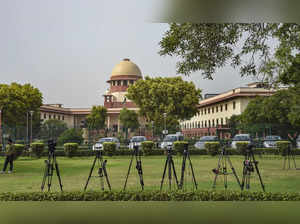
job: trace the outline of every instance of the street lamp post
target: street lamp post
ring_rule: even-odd
[[[154,138],[154,121],[151,122],[152,126],[152,141]]]
[[[163,130],[164,138],[166,134],[167,136],[166,123],[167,113],[163,113],[164,119],[164,132]]]
[[[27,110],[26,115],[26,143],[29,144],[29,113]]]
[[[30,111],[31,119],[31,128],[30,133],[31,131],[30,136],[30,145],[32,142],[32,125],[33,127],[32,122],[33,118],[32,120],[34,111]]]

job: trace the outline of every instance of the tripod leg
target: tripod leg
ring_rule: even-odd
[[[244,163],[243,172],[243,176],[242,180],[241,189],[244,190],[247,173],[247,170],[245,169],[247,169]]]
[[[169,190],[171,190],[172,186],[172,179],[171,164],[171,157],[170,155],[168,162],[168,171],[169,185]]]
[[[227,158],[227,160],[229,164],[233,174],[234,174],[235,177],[240,188],[242,189],[240,181],[234,167],[233,166],[231,161],[228,155],[226,156]]]
[[[93,164],[90,171],[86,184],[84,188],[84,191],[86,191],[88,184],[93,172],[94,166],[95,168],[96,161],[98,157],[97,154],[94,159]]]
[[[291,153],[294,165],[294,166],[297,171],[297,168],[295,159],[295,155],[292,150]]]
[[[283,170],[285,170],[286,164],[286,158],[287,160],[286,156],[286,154],[284,157]]]
[[[136,156],[136,166],[138,173],[140,181],[140,182],[142,189],[143,190],[144,190],[144,186],[143,175],[142,166],[141,157],[137,155]]]
[[[263,183],[262,177],[261,177],[259,169],[257,163],[258,163],[255,159],[253,152],[252,153],[251,155],[255,166],[256,171],[260,181],[261,186],[264,192],[265,192],[265,187]]]
[[[45,160],[45,167],[44,174],[42,182],[41,189],[43,191],[45,186],[46,180],[48,176],[48,171],[49,169],[48,164],[48,160]]]
[[[58,164],[56,160],[56,158],[54,155],[54,161],[56,173],[58,178],[61,191],[63,191],[63,187],[60,174]]]
[[[166,172],[166,171],[168,164],[169,157],[167,157],[165,164],[162,178],[161,182],[160,191],[162,190],[163,185]]]
[[[109,190],[111,190],[111,187],[107,172],[106,167],[107,160],[105,160],[102,164],[102,166],[105,178],[106,178],[106,180]]]
[[[193,181],[196,189],[197,191],[197,185],[198,187],[197,182],[195,176],[193,167],[190,157],[189,153],[187,153],[187,155],[189,162],[192,174]]]
[[[48,191],[52,190],[51,189],[52,182],[53,174],[54,169],[53,160],[51,161],[50,159],[49,170],[48,185]]]
[[[173,169],[173,172],[175,179],[177,187],[178,188],[179,188],[179,184],[178,179],[176,173],[174,162],[172,158],[171,156],[171,160],[170,158],[171,161],[171,164],[172,168],[170,169]]]
[[[182,166],[181,171],[181,177],[179,187],[179,189],[183,189],[184,179],[185,169],[186,163],[186,159],[187,155],[185,151],[183,154]]]
[[[135,151],[134,151],[131,158],[130,163],[126,177],[125,183],[123,189],[124,191],[126,189],[128,178],[129,177],[132,164],[134,155],[135,153]]]
[[[220,170],[221,164],[221,162],[223,158],[223,153],[221,153],[219,157],[217,168],[217,172],[221,171]],[[217,178],[219,174],[217,173],[216,172],[213,184],[213,189],[217,188],[216,187]]]
[[[223,163],[223,167],[224,181],[224,185],[226,191],[228,185],[227,184],[227,169],[226,158],[224,158]]]

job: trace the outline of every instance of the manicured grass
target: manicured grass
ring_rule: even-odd
[[[45,165],[44,161],[46,158],[37,159],[25,157],[21,157],[14,163],[15,167],[15,173],[11,174],[4,174],[0,175],[0,192],[21,192],[40,191],[41,184]],[[283,161],[281,156],[265,156],[261,158],[257,157],[263,180],[266,186],[266,191],[275,192],[300,192],[300,170],[282,170]],[[73,158],[57,157],[61,174],[64,191],[80,191],[84,188],[94,157],[79,157]],[[199,189],[207,190],[211,189],[214,176],[212,169],[217,167],[218,157],[202,156],[191,156]],[[165,161],[165,156],[151,156],[142,158],[145,187],[146,190],[159,189]],[[107,166],[110,182],[114,190],[122,190],[129,165],[130,156],[119,156],[117,157],[104,157],[108,160]],[[128,182],[128,189],[136,190],[140,188],[138,176],[134,162]],[[241,180],[243,156],[231,156],[232,162]],[[256,191],[261,191],[257,175],[253,174],[251,180],[251,190]],[[89,189],[94,190],[100,190],[100,183],[99,178],[92,178],[89,185]],[[240,190],[233,176],[233,175],[228,176],[229,189],[236,190]],[[181,156],[175,156],[174,160],[178,177],[180,177],[181,163]],[[187,169],[187,181],[185,185],[186,190],[192,190],[191,177],[191,172]],[[56,175],[53,178],[53,191],[59,190]],[[224,190],[222,176],[220,176],[218,182],[217,189]],[[164,189],[168,190],[167,182],[168,180],[166,175]],[[0,166],[2,167],[5,158],[0,158]],[[300,165],[300,159],[296,158],[297,163]],[[97,168],[93,174],[97,175]]]

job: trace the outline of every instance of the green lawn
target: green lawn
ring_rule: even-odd
[[[1,174],[0,179],[0,192],[21,192],[40,191],[40,187],[45,166],[44,162],[45,158],[38,159],[21,157],[14,163],[15,167],[15,173],[11,174]],[[261,173],[266,186],[266,191],[275,192],[300,192],[300,170],[282,170],[283,161],[281,156],[265,156],[262,158],[257,157]],[[57,157],[61,173],[63,185],[65,191],[82,191],[94,158],[92,157],[79,157],[73,158]],[[214,175],[211,170],[217,166],[218,157],[202,156],[191,156],[198,184],[200,189],[207,190],[211,189]],[[165,160],[165,156],[151,156],[142,158],[144,175],[145,189],[159,189],[161,179]],[[113,190],[121,190],[124,183],[130,160],[130,156],[120,156],[116,157],[105,157],[108,161],[107,167],[110,180]],[[138,176],[134,164],[128,183],[128,189],[136,190],[140,189]],[[241,173],[243,156],[232,156],[231,160],[238,173],[241,179]],[[253,173],[251,181],[251,190],[255,191],[260,189],[257,175]],[[100,183],[98,178],[92,178],[89,185],[89,189],[94,190],[100,190]],[[174,159],[177,171],[177,175],[180,176],[181,160],[181,156],[175,156]],[[230,189],[238,190],[239,189],[232,175],[228,177]],[[192,190],[191,183],[191,174],[188,170],[186,188]],[[53,178],[53,191],[58,190],[58,186],[57,177]],[[218,184],[217,189],[224,190],[221,175]],[[3,167],[4,158],[0,158],[0,166]],[[163,189],[167,189],[167,178]],[[300,161],[298,157],[296,160],[300,167]]]

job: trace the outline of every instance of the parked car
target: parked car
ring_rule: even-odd
[[[205,136],[201,137],[199,141],[196,142],[194,146],[196,147],[194,148],[201,149],[205,149],[205,143],[208,142],[219,142],[219,140],[217,136]]]
[[[280,136],[270,135],[271,136],[266,136],[264,140],[263,145],[266,148],[275,148],[276,146],[276,141],[280,141],[281,139],[281,137]]]
[[[116,146],[117,150],[120,146],[120,143],[118,138],[112,137],[105,137],[107,138],[102,138],[98,140],[95,144],[94,146],[93,144],[93,150],[103,150],[103,143],[108,142],[115,142],[116,144]]]
[[[184,136],[180,133],[176,133],[178,134],[170,134],[168,135],[164,138],[162,143],[160,144],[160,148],[164,149],[168,147],[172,147],[174,142],[177,141],[182,141],[184,140]]]
[[[296,141],[297,147],[299,150],[300,148],[300,135],[299,135]]]
[[[137,146],[141,146],[141,143],[148,140],[146,138],[145,136],[134,136],[130,139],[129,148],[132,149],[133,149],[135,145]]]
[[[248,142],[249,145],[251,143],[251,139],[250,134],[237,134],[237,136],[236,134],[232,140],[231,147],[235,149],[237,148],[236,145],[237,142]]]

